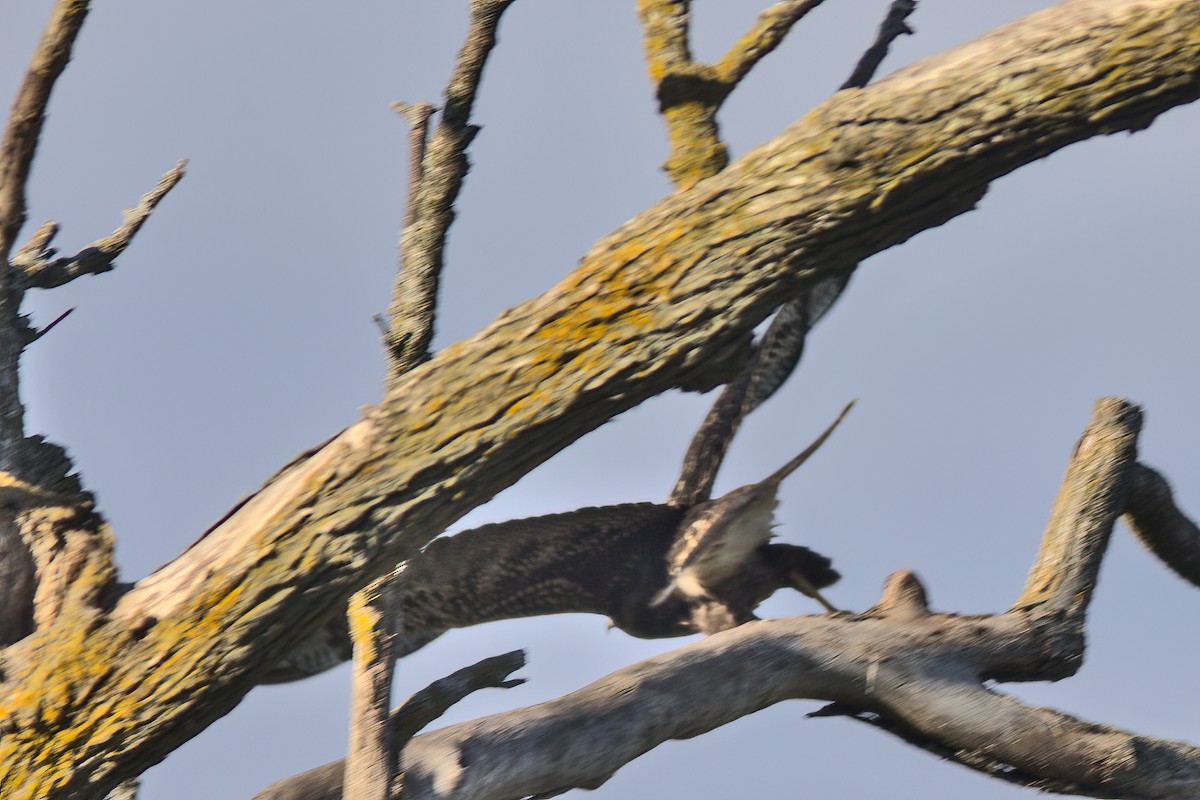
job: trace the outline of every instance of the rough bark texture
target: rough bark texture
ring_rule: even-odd
[[[1051,553],[1060,553],[1063,578],[1046,598],[996,615],[970,617],[930,612],[923,586],[913,573],[899,572],[888,578],[880,602],[864,613],[750,623],[618,671],[578,691],[549,702],[453,726],[416,738],[402,754],[406,798],[517,798],[601,785],[621,766],[668,739],[692,737],[784,699],[809,698],[833,701],[817,716],[850,715],[884,729],[938,755],[1005,780],[1045,790],[1100,797],[1188,798],[1200,791],[1200,749],[1186,743],[1133,734],[1022,703],[985,685],[988,679],[1015,681],[1052,680],[1075,673],[1084,647],[1078,624],[1094,587],[1094,576],[1075,566],[1099,561],[1128,491],[1143,470],[1133,459],[1142,414],[1125,400],[1100,400],[1072,458],[1043,540],[1039,564]],[[327,800],[340,792],[342,764],[334,762],[273,784],[254,800]],[[1041,570],[1035,569],[1029,585],[1039,587]]]
[[[281,654],[340,607],[352,592],[409,555],[446,526],[603,421],[665,389],[703,379],[734,343],[785,299],[871,255],[970,209],[994,179],[1069,144],[1097,134],[1144,127],[1159,113],[1200,95],[1200,3],[1193,0],[1075,0],[1028,18],[859,91],[842,92],[714,178],[665,199],[596,245],[572,274],[544,295],[506,312],[479,335],[450,347],[394,385],[383,403],[337,437],[289,466],[170,565],[143,581],[110,609],[84,571],[59,615],[16,646],[0,694],[0,796],[13,799],[101,798],[122,779],[135,776],[234,706]],[[668,735],[692,735],[734,717],[734,706],[714,703]],[[806,638],[787,653],[787,670],[815,654]],[[739,643],[763,627],[714,638],[711,649]],[[771,700],[757,691],[737,707],[762,706]],[[761,670],[783,662],[764,649]],[[999,631],[988,649],[1006,643]],[[894,703],[908,702],[899,685]]]
[[[349,730],[345,788],[341,800],[389,800],[394,779],[395,740],[388,722],[395,660],[393,652],[399,619],[399,605],[396,593],[396,575],[387,575],[352,595],[348,611],[351,637],[354,643],[354,666],[352,677]]]

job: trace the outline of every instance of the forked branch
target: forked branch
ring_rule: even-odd
[[[453,207],[469,168],[466,151],[480,129],[469,120],[487,60],[497,41],[497,31],[502,15],[514,0],[471,0],[468,34],[446,87],[440,121],[428,143],[424,140],[430,107],[417,103],[406,116],[412,125],[411,154],[419,153],[420,165],[411,178],[405,223],[400,242],[401,267],[394,285],[389,312],[389,328],[385,340],[389,361],[389,385],[410,369],[428,359],[433,335],[437,295],[448,231],[454,219]]]
[[[404,223],[400,241],[400,268],[394,286],[384,338],[388,361],[385,385],[392,386],[406,373],[429,358],[436,316],[436,305],[446,239],[454,214],[452,209],[468,169],[466,150],[479,129],[468,122],[487,58],[496,43],[496,33],[502,14],[514,0],[471,0],[469,31],[447,86],[441,121],[430,143],[427,128],[434,109],[429,103],[392,105],[409,123],[409,179]],[[395,782],[392,733],[386,724],[395,659],[395,640],[399,630],[398,574],[384,576],[352,598],[349,611],[350,628],[355,644],[350,739],[352,743],[345,800],[386,800]]]
[[[1070,0],[858,91],[839,93],[776,138],[702,184],[664,199],[597,244],[556,288],[507,312],[478,336],[448,348],[398,382],[379,407],[284,471],[176,559],[108,606],[56,622],[19,643],[35,654],[5,676],[26,691],[10,693],[0,721],[4,729],[0,793],[12,800],[93,800],[146,768],[236,704],[271,664],[342,606],[351,593],[413,554],[439,531],[590,430],[649,397],[692,380],[782,302],[870,256],[972,208],[993,180],[1071,143],[1105,132],[1146,126],[1158,113],[1200,96],[1200,10],[1192,0]],[[1024,656],[1001,637],[1005,659],[989,666],[1018,675]]]
[[[832,700],[821,716],[847,715],[871,724],[920,747],[990,775],[1039,789],[1099,797],[1190,799],[1200,793],[1200,748],[1183,742],[1139,735],[1027,704],[984,685],[987,679],[1014,681],[1052,680],[1070,674],[1082,660],[1083,639],[1075,634],[1087,603],[1051,615],[1037,604],[982,618],[931,612],[924,588],[911,572],[891,575],[879,603],[866,612],[750,623],[621,670],[557,700],[447,727],[415,738],[403,752],[405,800],[531,796],[599,786],[627,762],[669,739],[690,738],[787,698]],[[1122,476],[1141,471],[1132,460],[1141,413],[1126,401],[1110,398],[1099,401],[1069,465],[1043,548],[1034,574],[1059,568],[1067,585],[1086,595],[1094,588],[1096,570],[1079,566],[1102,556],[1105,532],[1120,511]],[[314,800],[337,795],[309,793],[293,778],[257,800]],[[323,767],[327,779],[337,775],[337,763]],[[1071,647],[1047,649],[1046,642],[1069,642]]]
[[[26,186],[45,119],[50,96],[55,83],[69,61],[73,45],[88,12],[89,0],[59,0],[55,4],[10,113],[0,148],[0,260],[7,260],[26,217]],[[7,288],[7,283],[0,283],[0,288]]]
[[[736,85],[759,61],[778,47],[797,22],[822,3],[824,0],[788,0],[784,2],[777,2],[760,13],[754,24],[713,66],[723,82],[731,86]]]
[[[525,665],[524,653],[518,650],[485,659],[438,680],[413,695],[390,715],[389,728],[401,752],[414,736],[470,694],[485,688],[511,688],[524,683],[524,679],[509,677]],[[310,800],[341,800],[343,788],[344,763],[336,761],[275,782],[254,796],[254,800],[284,800],[291,798]]]
[[[710,497],[719,468],[743,419],[781,387],[799,364],[809,330],[820,320],[845,291],[856,265],[843,274],[826,279],[781,306],[756,347],[753,355],[740,376],[723,388],[689,445],[679,477],[667,502],[680,507],[689,507]],[[723,59],[745,67],[731,68],[739,80],[757,60],[776,47],[789,29],[817,3],[778,3],[760,16],[756,28]],[[873,42],[841,88],[861,88],[871,81],[895,39],[911,31],[905,21],[916,8],[916,0],[894,0]]]
[[[72,256],[55,258],[56,252],[49,246],[58,230],[55,222],[45,222],[11,259],[12,266],[23,274],[25,285],[32,288],[48,289],[60,286],[83,275],[104,273],[113,269],[114,262],[128,247],[159,204],[186,174],[187,160],[181,160],[163,175],[153,189],[145,194],[134,208],[125,211],[123,223],[109,235],[90,244]]]

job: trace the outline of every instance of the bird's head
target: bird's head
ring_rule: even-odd
[[[804,594],[814,598],[832,610],[817,591],[836,583],[840,578],[840,574],[832,567],[830,559],[803,546],[787,544],[766,544],[759,549],[759,553],[765,562],[779,578],[781,586],[789,586]]]

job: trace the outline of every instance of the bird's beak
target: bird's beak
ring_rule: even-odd
[[[790,574],[791,580],[795,588],[804,594],[816,600],[830,613],[840,613],[840,610],[835,607],[824,598],[819,591],[808,579],[803,573],[797,570],[792,570]]]

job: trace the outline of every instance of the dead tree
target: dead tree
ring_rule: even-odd
[[[317,635],[346,638],[338,617],[352,595],[397,569],[400,604],[424,546],[448,525],[605,420],[666,389],[727,387],[701,433],[663,515],[708,502],[715,468],[740,419],[791,370],[808,331],[862,260],[971,209],[993,180],[1078,140],[1147,126],[1159,113],[1200,96],[1200,6],[1189,0],[1071,0],[860,89],[841,91],[772,141],[729,164],[714,115],[735,85],[816,2],[777,2],[717,63],[698,64],[688,51],[687,2],[639,2],[651,72],[673,147],[666,169],[680,190],[601,240],[557,287],[504,313],[483,332],[434,354],[428,350],[438,278],[455,196],[465,174],[474,93],[508,0],[473,0],[472,25],[433,131],[427,108],[403,106],[413,126],[413,185],[402,247],[404,264],[383,333],[390,360],[385,398],[349,427],[292,461],[163,569],[128,586],[117,580],[110,531],[60,448],[25,432],[18,377],[19,355],[37,336],[20,312],[24,292],[107,271],[183,172],[182,164],[167,173],[113,234],[68,257],[53,252],[54,225],[44,225],[19,244],[26,216],[25,188],[53,84],[65,67],[89,3],[59,0],[15,102],[0,154],[0,432],[0,566],[10,582],[0,631],[0,795],[9,798],[103,798],[228,711]],[[361,769],[397,750],[405,797],[519,797],[599,785],[623,764],[666,739],[697,735],[779,700],[802,696],[830,701],[825,713],[848,715],[996,777],[1056,791],[1096,796],[1194,797],[1200,753],[1185,743],[1142,737],[1018,702],[984,682],[1059,679],[1078,669],[1087,604],[1114,519],[1125,513],[1154,552],[1194,583],[1197,530],[1176,508],[1162,479],[1135,457],[1141,413],[1126,401],[1102,399],[1077,448],[1029,580],[1011,609],[981,618],[931,613],[915,576],[897,572],[872,610],[739,625],[549,703],[411,737],[442,708],[475,687],[509,683],[513,656],[462,674],[393,715],[385,735],[362,745]],[[340,796],[343,767],[334,765],[264,791],[263,798]],[[396,764],[388,762],[360,794],[390,792]],[[781,307],[772,338],[752,345],[749,331]],[[860,88],[874,69],[869,55],[847,85]],[[882,36],[902,26],[904,3],[897,3]],[[375,599],[359,594],[351,613],[366,617]],[[384,648],[395,633],[381,625]]]

